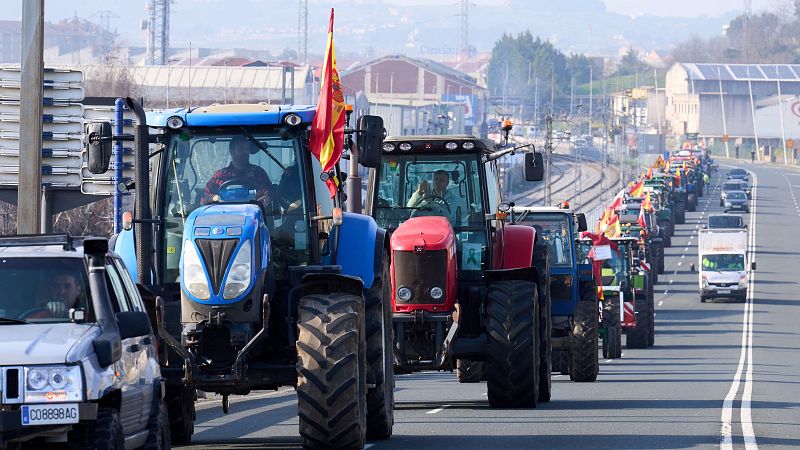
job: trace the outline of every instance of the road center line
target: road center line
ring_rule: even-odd
[[[658,304],[658,306],[661,306],[663,304],[663,300],[660,300]]]
[[[446,408],[450,406],[451,405],[442,405],[442,406],[431,410],[426,412],[426,414],[436,414],[442,411]]]

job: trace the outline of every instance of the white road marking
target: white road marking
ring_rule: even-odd
[[[683,251],[686,252],[690,249],[689,248],[688,246],[686,247],[685,247]]]
[[[664,291],[663,295],[667,295],[669,291],[668,289]]]
[[[677,268],[673,273],[673,275],[677,275],[678,271]]]
[[[686,255],[681,255],[682,260],[684,258],[685,258]]]
[[[744,386],[740,410],[740,421],[746,450],[756,450],[758,447],[753,428],[751,410],[753,353],[752,348],[753,336],[753,306],[754,284],[754,272],[751,272],[748,284],[747,298],[744,306],[742,340],[739,363],[730,388],[724,400],[721,415],[721,450],[733,450],[732,435],[732,424],[733,402],[738,392],[744,372]],[[756,174],[751,172],[753,179],[753,194],[749,228],[750,232],[748,246],[749,260],[753,261],[755,257],[757,179]]]
[[[680,261],[676,264],[679,266],[683,265],[682,264],[682,261]],[[676,272],[677,274],[677,271]]]
[[[442,411],[451,405],[448,405],[450,404],[446,405],[442,405],[442,406],[431,410],[426,412],[426,414],[436,414]]]
[[[609,359],[605,360],[606,363],[610,363],[613,362],[613,359]]]
[[[660,302],[659,300],[658,306],[661,306],[663,304],[663,300],[661,300]]]
[[[669,283],[670,285],[673,284],[674,280],[669,280]]]

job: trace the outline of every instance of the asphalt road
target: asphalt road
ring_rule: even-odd
[[[687,213],[687,224],[678,226],[672,247],[666,250],[666,272],[660,279],[656,296],[656,347],[645,350],[625,350],[621,360],[603,361],[597,383],[571,383],[567,377],[554,375],[553,400],[534,410],[505,410],[488,408],[485,384],[458,384],[451,373],[427,373],[398,376],[396,422],[391,440],[368,443],[373,449],[546,449],[749,448],[800,448],[800,331],[799,266],[800,244],[796,230],[800,222],[800,172],[768,167],[743,165],[756,174],[755,221],[746,218],[754,235],[754,259],[758,265],[748,303],[717,300],[700,304],[696,276],[688,267],[697,260],[696,233],[707,214],[720,211],[717,192],[702,197],[697,213]],[[192,448],[298,448],[295,393],[290,390],[232,398],[231,414],[224,416],[218,402],[200,400]]]

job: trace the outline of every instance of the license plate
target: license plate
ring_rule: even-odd
[[[70,424],[79,422],[79,413],[77,404],[56,404],[52,405],[23,405],[21,408],[21,422],[23,426],[62,424]]]
[[[720,294],[728,294],[732,291],[728,290],[717,290],[717,293]]]

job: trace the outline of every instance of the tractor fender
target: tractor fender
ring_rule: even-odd
[[[301,285],[296,288],[295,296],[298,298],[312,294],[318,294],[341,293],[354,295],[363,298],[364,285],[359,277],[351,276],[344,274],[332,272],[321,272],[319,273],[309,273],[303,276]]]
[[[532,265],[536,235],[536,231],[532,226],[520,225],[506,225],[504,228],[504,248],[502,252],[502,268],[507,269],[513,269],[528,268]]]
[[[118,254],[124,263],[133,280],[138,280],[137,273],[137,269],[135,249],[135,239],[133,229],[128,230],[122,230],[117,234],[113,240],[113,251]]]
[[[378,242],[378,227],[373,217],[359,214],[344,212],[342,224],[337,227],[338,239],[336,260],[334,264],[342,265],[342,274],[360,278],[365,289],[370,289],[375,278],[376,269],[383,262],[375,260],[379,250],[383,251],[384,242]]]

